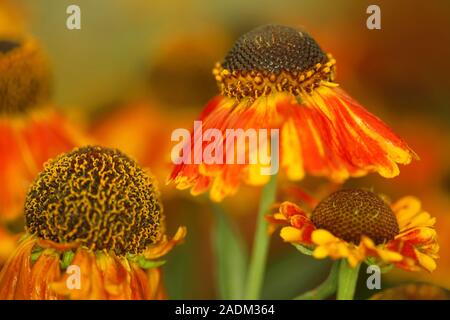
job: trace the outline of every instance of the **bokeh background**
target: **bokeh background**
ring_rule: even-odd
[[[387,194],[393,199],[410,193],[422,199],[424,208],[436,217],[441,252],[437,270],[432,274],[414,274],[396,271],[383,276],[382,287],[386,288],[407,281],[426,281],[450,288],[450,76],[450,1],[441,0],[418,1],[314,0],[229,0],[225,1],[191,0],[11,0],[24,26],[42,42],[52,62],[54,73],[53,103],[60,108],[77,124],[101,143],[122,149],[154,172],[160,181],[170,233],[180,224],[187,225],[189,232],[186,242],[171,253],[164,269],[170,298],[202,299],[219,297],[216,282],[214,240],[214,214],[206,197],[192,198],[189,194],[165,185],[165,179],[170,169],[170,132],[177,127],[190,128],[194,119],[207,101],[217,93],[211,70],[214,63],[222,58],[239,35],[261,24],[276,23],[304,27],[313,35],[324,50],[333,54],[337,61],[337,81],[369,110],[383,119],[400,134],[422,159],[402,169],[399,177],[387,180],[374,175],[349,181],[346,186],[373,187],[375,191]],[[324,280],[330,267],[330,261],[318,261],[302,255],[274,235],[271,247],[263,297],[273,299],[289,299],[315,286]],[[243,187],[236,196],[225,201],[223,207],[236,230],[242,237],[246,248],[250,249],[260,189]],[[82,15],[82,30],[66,30],[66,7],[71,4],[80,5]],[[366,25],[366,7],[375,3],[381,7],[381,30],[367,30]],[[322,180],[309,178],[296,185],[313,194],[320,194],[327,187]],[[359,299],[373,294],[364,288],[365,278],[363,275],[357,293]],[[280,190],[280,201],[286,195]]]

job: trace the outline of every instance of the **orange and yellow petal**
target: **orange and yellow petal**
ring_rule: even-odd
[[[74,147],[85,143],[87,139],[62,116],[53,110],[46,109],[33,111],[28,115],[17,117],[0,117],[0,179],[5,187],[0,196],[0,220],[10,220],[16,218],[21,214],[26,192],[30,184],[48,159],[52,158],[59,154],[70,150]]]
[[[62,248],[67,249],[74,246],[62,247],[52,242],[41,243],[37,239],[28,235],[21,242],[0,273],[0,299],[42,299],[46,300],[53,299],[106,299],[110,300],[117,299],[143,299],[150,300],[167,298],[163,283],[162,272],[158,267],[143,269],[137,263],[126,258],[103,252],[94,253],[82,247],[75,249],[75,253],[70,265],[78,267],[76,271],[64,272],[61,268],[61,257],[64,251],[55,248]],[[33,263],[32,254],[36,244],[42,251]],[[73,276],[79,277],[78,282],[79,286],[72,287],[67,284],[73,280]],[[183,235],[182,229],[176,237],[175,242],[180,240]],[[39,247],[42,243],[47,247]],[[73,272],[79,272],[76,276]]]
[[[435,261],[438,257],[439,246],[437,242],[437,238],[436,231],[431,228],[417,228],[401,233],[393,240],[385,244],[387,249],[400,253],[404,258],[395,265],[406,270],[415,271],[422,269],[430,272],[434,271],[436,267],[436,263]]]
[[[439,246],[437,242],[437,235],[434,227],[436,219],[427,212],[422,210],[420,200],[414,197],[408,196],[400,199],[391,206],[399,224],[400,232],[393,240],[386,244],[386,248],[397,251],[404,257],[397,265],[407,270],[418,270],[423,269],[430,272],[435,270],[436,266],[435,260],[438,256]]]
[[[18,235],[15,235],[8,231],[4,226],[0,225],[0,268],[6,262],[9,257],[14,251],[17,246],[18,240]]]
[[[213,143],[223,144],[223,148],[217,158],[222,160],[221,164],[206,164],[203,158],[201,164],[193,162],[195,153],[203,155],[209,143],[202,140],[202,136],[192,132],[188,155],[191,163],[176,164],[170,178],[181,189],[192,188],[192,194],[198,194],[211,188],[211,198],[217,201],[234,194],[242,181],[251,185],[261,185],[267,183],[268,178],[260,169],[264,166],[258,158],[257,163],[250,163],[251,156],[255,154],[255,150],[249,150],[249,144],[245,144],[246,164],[226,163],[227,155],[236,151],[236,144],[226,135],[227,129],[253,130],[266,129],[279,129],[279,143],[280,167],[290,180],[300,180],[307,174],[326,177],[334,182],[342,182],[351,177],[358,177],[373,172],[377,172],[384,177],[396,177],[399,173],[398,164],[409,164],[417,155],[382,121],[367,111],[335,84],[327,82],[308,94],[304,93],[297,97],[283,91],[254,99],[246,98],[239,100],[222,96],[213,98],[197,120],[202,121],[202,132],[211,129],[218,129],[221,133],[221,140]],[[272,145],[268,142],[257,147],[263,150],[271,150]],[[244,139],[244,133],[239,137]]]
[[[276,225],[284,225],[288,224],[288,226],[283,227],[280,232],[280,235],[284,241],[289,242],[307,245],[312,244],[311,235],[316,228],[312,223],[304,211],[299,206],[287,201],[280,204],[279,212],[265,218],[269,221],[271,232],[275,229]]]
[[[411,196],[407,196],[402,198],[397,201],[391,206],[393,211],[396,216],[399,225],[400,233],[410,229],[420,227],[433,227],[436,221],[436,218],[431,217],[429,213],[422,210],[420,200],[416,198]]]
[[[374,257],[378,257],[382,261],[386,263],[397,263],[403,260],[403,256],[398,252],[388,249],[383,246],[377,246],[370,238],[363,236],[361,240],[361,244],[360,244],[363,249],[366,256]]]
[[[360,262],[364,260],[364,253],[362,252],[360,247],[347,242],[336,237],[326,230],[322,229],[316,229],[312,234],[312,241],[316,247],[313,252],[313,256],[318,259],[329,257],[335,260],[340,259],[347,259],[351,267],[357,266]]]
[[[79,248],[76,252],[71,265],[75,265],[79,267],[80,273],[80,288],[68,288],[67,283],[71,274],[66,274],[58,281],[52,283],[51,286],[53,290],[65,298],[73,300],[85,299],[94,300],[127,300],[131,299],[148,300],[163,299],[166,297],[161,274],[160,268],[153,268],[146,270],[142,269],[134,263],[125,258],[118,257],[114,255],[100,252],[94,254],[87,249]]]
[[[164,285],[161,268],[152,268],[147,270],[143,270],[136,265],[132,265],[133,270],[130,284],[132,291],[132,295],[131,297],[134,301],[135,299],[148,300],[163,300],[167,299],[167,294]]]
[[[164,295],[164,290],[162,284],[162,279],[159,275],[160,271],[151,269],[148,271],[143,270],[126,259],[103,253],[99,253],[95,254],[85,249],[79,248],[71,264],[79,266],[80,274],[80,289],[68,288],[67,283],[70,276],[69,274],[64,275],[61,280],[51,284],[53,289],[65,298],[76,300],[82,299],[97,300],[101,299],[114,300],[144,299],[148,300],[161,299]]]
[[[177,229],[175,234],[172,238],[168,238],[165,234],[160,242],[149,247],[142,255],[147,259],[152,260],[157,259],[165,255],[173,249],[177,245],[183,242],[187,234],[187,227],[182,226]]]
[[[32,265],[31,254],[33,248],[36,243],[35,239],[31,237],[26,237],[19,245],[15,251],[8,260],[0,272],[0,300],[7,300],[14,299],[18,300],[41,299],[59,299],[58,295],[49,288],[49,283],[56,280],[60,276],[59,261],[59,256],[50,251],[44,251],[36,261]]]
[[[326,176],[335,181],[342,181],[350,177],[357,177],[372,172],[377,172],[384,177],[388,178],[397,176],[399,172],[398,164],[409,164],[416,155],[401,138],[396,135],[386,124],[366,110],[335,84],[321,85],[309,95],[302,95],[304,107],[296,112],[296,119],[297,127],[307,129],[299,134],[304,140],[304,159],[308,159],[307,154],[313,154],[311,163],[305,161],[306,171],[315,175]]]
[[[53,290],[66,299],[72,299],[76,300],[81,299],[107,299],[107,294],[104,281],[100,269],[97,265],[96,256],[92,253],[85,249],[81,248],[76,252],[71,264],[72,265],[79,267],[79,289],[75,286],[71,287],[67,285],[70,280],[69,278],[73,274],[65,273],[62,278],[49,284]]]

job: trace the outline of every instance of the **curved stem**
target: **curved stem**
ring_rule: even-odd
[[[349,265],[346,259],[343,259],[340,264],[338,281],[337,298],[339,300],[352,300],[354,296],[357,281],[360,267],[360,264],[353,268]]]
[[[245,296],[246,299],[259,299],[263,282],[270,237],[267,232],[267,221],[265,220],[265,216],[270,208],[270,207],[275,200],[276,190],[276,175],[272,175],[268,183],[263,188],[259,205],[259,210],[257,218],[256,229],[253,244],[252,254],[250,262],[249,269],[247,276]]]
[[[340,260],[333,263],[330,273],[325,281],[313,290],[309,291],[298,296],[292,300],[322,300],[327,298],[336,292],[337,288],[338,281],[338,277],[340,266]]]

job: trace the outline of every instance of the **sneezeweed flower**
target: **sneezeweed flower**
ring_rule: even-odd
[[[377,172],[384,177],[393,177],[399,174],[398,164],[408,164],[417,155],[387,125],[366,110],[335,83],[335,58],[323,51],[312,37],[304,31],[277,25],[270,25],[257,28],[240,37],[221,63],[217,63],[213,71],[221,93],[209,102],[200,117],[203,132],[209,129],[219,129],[223,135],[224,145],[227,145],[226,129],[280,129],[280,165],[290,180],[301,180],[306,173],[317,176],[323,176],[337,182],[342,182],[350,177],[361,176],[371,172]],[[236,192],[241,180],[252,185],[266,184],[269,178],[261,174],[259,168],[261,163],[241,165],[181,163],[175,166],[170,178],[180,189],[191,188],[191,193],[198,194],[211,188],[211,199],[218,201]],[[225,148],[223,158],[231,151]],[[190,154],[195,154],[193,143]]]
[[[370,299],[373,300],[450,300],[450,295],[449,291],[444,288],[439,287],[435,285],[423,283],[411,283],[387,289],[373,295]]]
[[[355,267],[364,261],[385,267],[392,265],[405,270],[412,271],[425,270],[431,272],[436,268],[435,260],[439,249],[434,228],[435,220],[427,212],[423,211],[419,200],[412,197],[404,197],[390,205],[385,202],[381,197],[370,191],[361,189],[349,189],[335,192],[323,200],[309,213],[292,203],[286,201],[280,205],[279,212],[267,218],[273,227],[279,224],[283,226],[279,234],[284,241],[291,243],[304,252],[311,250],[312,256],[318,259],[329,257],[335,260],[346,259],[351,267]]]
[[[18,247],[0,273],[0,299],[163,299],[165,295],[160,267],[164,262],[161,258],[185,237],[186,230],[181,226],[171,240],[165,234],[165,219],[154,179],[127,156],[118,150],[90,146],[72,150],[47,163],[30,188],[25,203],[26,233],[22,238]],[[69,271],[69,265],[79,269],[79,286]],[[69,285],[73,279],[74,286]]]
[[[56,111],[49,101],[51,88],[51,80],[49,64],[39,45],[33,38],[25,37],[14,37],[0,38],[0,181],[2,181],[2,191],[0,195],[0,220],[11,220],[21,216],[24,198],[30,182],[42,168],[44,162],[62,152],[71,150],[75,146],[83,143],[84,139],[78,131],[70,125],[66,119]]]

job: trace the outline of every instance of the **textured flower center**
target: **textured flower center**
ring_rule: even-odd
[[[142,252],[147,246],[156,242],[161,238],[163,223],[162,205],[159,200],[159,193],[152,178],[148,175],[132,160],[117,150],[95,147],[83,147],[62,155],[48,163],[30,188],[25,205],[25,213],[27,230],[41,238],[61,243],[76,242],[93,250],[111,250],[120,255]]]
[[[399,232],[399,227],[395,215],[389,206],[378,196],[374,193],[366,190],[358,189],[336,191],[317,205],[312,214],[312,221],[317,228],[325,229],[329,231],[337,237],[355,244],[359,244],[362,235],[368,236],[377,244],[392,240]]]
[[[20,47],[20,44],[17,42],[6,40],[0,40],[0,53],[4,54],[15,49],[16,48]]]
[[[335,60],[331,56],[324,53],[312,37],[304,31],[297,30],[289,27],[277,25],[267,25],[255,29],[240,37],[226,56],[222,63],[218,63],[213,71],[223,95],[239,98],[250,97],[256,98],[262,95],[266,95],[274,91],[289,92],[296,95],[310,91],[320,84],[322,80],[329,81],[333,78]]]
[[[50,69],[47,60],[38,44],[33,39],[28,39],[21,41],[13,39],[0,39],[0,114],[18,114],[23,113],[36,106],[40,105],[48,100],[50,93],[51,82]]]

